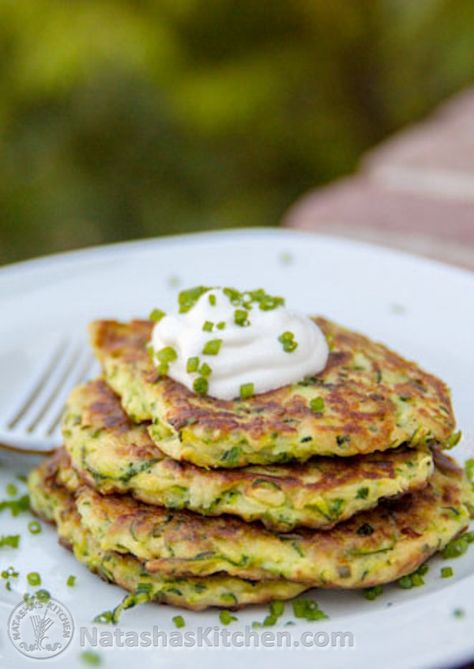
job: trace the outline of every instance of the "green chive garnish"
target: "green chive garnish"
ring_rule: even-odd
[[[6,494],[12,497],[17,495],[18,491],[18,490],[17,486],[13,483],[8,483],[6,486]]]
[[[203,363],[199,369],[199,373],[202,377],[207,378],[211,375],[212,371],[212,369],[207,363]]]
[[[186,371],[189,373],[196,373],[199,367],[199,357],[195,356],[191,357],[189,357],[187,361]]]
[[[222,343],[222,339],[213,339],[215,340],[210,340],[205,344],[203,348],[202,353],[206,355],[216,355],[219,353]]]
[[[27,580],[30,586],[37,586],[41,585],[41,578],[39,573],[37,572],[31,572],[27,574]]]
[[[442,567],[441,570],[441,577],[444,578],[449,578],[453,576],[454,574],[452,567],[448,566],[446,567]]]
[[[318,398],[313,398],[310,402],[310,408],[313,412],[318,413],[320,413],[324,411],[325,406],[324,399],[321,397],[316,397]]]
[[[37,534],[41,533],[42,529],[41,525],[38,521],[34,520],[28,523],[28,529],[30,533],[34,535]]]
[[[284,351],[289,353],[293,351],[297,348],[298,344],[294,338],[294,333],[290,331],[285,331],[278,337],[278,341],[282,344]]]
[[[20,540],[20,535],[5,535],[0,537],[0,547],[3,547],[18,548]]]
[[[177,354],[175,349],[171,346],[167,346],[157,351],[156,355],[158,360],[162,363],[166,364],[173,361],[177,360]]]
[[[203,331],[210,332],[213,330],[214,324],[213,322],[209,321],[205,321],[202,328]]]
[[[219,616],[220,622],[224,625],[228,625],[233,622],[238,620],[238,618],[231,614],[231,612],[227,610],[221,610],[219,614]]]
[[[160,321],[165,315],[166,317],[166,313],[160,309],[153,309],[150,314],[149,316],[149,320],[153,321],[156,323]]]
[[[241,399],[247,399],[253,396],[254,392],[254,383],[245,383],[247,384],[242,384],[240,387],[240,395]]]
[[[316,601],[311,599],[301,599],[293,601],[293,612],[296,618],[301,618],[312,621],[327,619],[328,617],[319,607]]]
[[[216,304],[216,295],[214,294],[210,294],[208,297],[209,302],[211,306],[215,306]]]
[[[219,330],[224,330],[226,327],[226,322],[224,321],[222,321],[217,323],[216,328]]]
[[[67,579],[66,584],[69,587],[73,587],[75,584],[76,580],[76,576],[72,575],[69,575]]]
[[[234,313],[234,323],[242,327],[247,326],[250,324],[248,319],[248,315],[249,315],[247,310],[240,309],[236,309]]]
[[[367,600],[372,601],[374,600],[382,594],[383,594],[383,589],[381,585],[377,585],[366,589],[363,591],[363,595]]]
[[[102,662],[101,656],[94,651],[90,650],[85,650],[79,656],[82,662],[90,666],[100,666]]]
[[[203,377],[199,377],[193,381],[193,389],[195,393],[202,396],[206,394],[208,390],[208,380]]]
[[[183,617],[184,616],[178,615],[172,618],[173,623],[174,623],[176,628],[181,628],[185,627],[185,621]]]

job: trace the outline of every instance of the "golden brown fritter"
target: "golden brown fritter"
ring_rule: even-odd
[[[137,593],[137,601],[150,600],[199,611],[212,606],[235,609],[252,604],[260,604],[275,600],[291,599],[305,590],[307,586],[282,580],[249,581],[223,574],[206,577],[183,578],[170,576],[157,570],[148,573],[142,561],[131,555],[110,551],[103,551],[91,533],[87,531],[81,523],[73,497],[66,489],[58,484],[56,479],[58,460],[54,457],[29,475],[29,489],[32,508],[42,519],[56,523],[60,542],[72,550],[78,560],[105,580],[116,584],[132,593]],[[136,602],[133,598],[126,606],[131,606]]]
[[[448,390],[443,382],[380,344],[322,318],[315,318],[330,343],[331,351],[326,369],[318,375],[279,389],[244,400],[224,401],[196,395],[180,384],[167,377],[159,377],[146,350],[153,324],[147,321],[120,322],[99,320],[91,325],[92,345],[102,365],[105,379],[120,397],[125,410],[136,422],[151,421],[150,435],[160,448],[174,459],[189,461],[203,467],[238,467],[250,464],[272,464],[307,459],[314,455],[349,456],[394,448],[404,443],[414,446],[432,441],[443,443],[451,438],[454,427],[454,419]],[[311,399],[322,398],[325,409],[315,413],[310,407]]]
[[[276,533],[229,516],[211,518],[185,511],[174,511],[138,502],[127,496],[101,495],[88,486],[82,486],[69,465],[66,453],[62,451],[56,465],[58,480],[75,494],[82,525],[90,532],[102,550],[131,553],[144,562],[148,570],[171,576],[206,576],[222,572],[248,579],[282,578],[318,587],[333,588],[360,588],[388,582],[412,571],[466,527],[469,521],[468,505],[472,503],[472,491],[462,471],[447,456],[437,453],[435,474],[424,489],[395,500],[383,502],[375,509],[361,513],[327,531],[302,529],[289,533]]]
[[[249,466],[244,468],[206,470],[189,463],[176,461],[163,453],[150,438],[145,424],[135,425],[125,414],[118,398],[102,379],[74,388],[67,402],[63,423],[63,431],[65,446],[80,477],[101,493],[128,493],[145,502],[170,508],[186,508],[205,515],[234,514],[248,521],[260,520],[269,528],[286,531],[300,525],[315,528],[329,528],[359,511],[374,507],[382,497],[390,497],[421,488],[434,471],[430,450],[401,447],[387,451],[346,458],[316,457],[305,463],[273,466]]]

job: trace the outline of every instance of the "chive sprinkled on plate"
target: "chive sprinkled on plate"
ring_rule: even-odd
[[[318,603],[315,600],[307,598],[303,598],[292,601],[294,617],[298,618],[302,618],[308,621],[316,621],[329,618],[319,607]]]
[[[453,576],[454,575],[454,571],[452,567],[448,566],[441,568],[441,578],[449,578]]]
[[[230,611],[224,609],[222,610],[221,610],[219,614],[219,618],[220,622],[224,625],[228,625],[238,620],[239,619],[230,612]]]
[[[18,548],[20,541],[20,535],[16,534],[18,535],[4,535],[0,537],[0,548],[7,547],[14,548]]]
[[[210,321],[206,321],[203,323],[202,330],[208,332],[212,332],[214,326],[213,322]]]
[[[13,497],[17,495],[18,494],[18,490],[17,486],[13,483],[8,483],[6,486],[6,492],[8,496]]]
[[[364,589],[363,594],[364,598],[370,601],[372,601],[379,597],[379,596],[383,594],[383,588],[381,585],[377,585],[372,587]]]
[[[41,585],[41,577],[39,573],[37,572],[31,572],[27,574],[27,580],[29,584],[30,585],[34,587]]]
[[[30,533],[34,535],[38,534],[42,532],[42,527],[39,521],[35,520],[33,520],[28,523],[28,529]]]
[[[185,621],[183,616],[181,615],[177,615],[172,618],[173,624],[174,622],[175,627],[179,629],[185,627]]]
[[[79,657],[81,662],[89,666],[100,666],[102,663],[102,659],[100,655],[96,652],[91,650],[86,650],[81,653]]]
[[[69,587],[73,587],[75,585],[76,581],[76,576],[74,575],[69,575],[66,581],[66,585]]]

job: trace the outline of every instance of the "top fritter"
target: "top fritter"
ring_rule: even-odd
[[[238,467],[250,464],[267,464],[307,459],[314,455],[348,456],[396,447],[403,443],[415,446],[433,440],[443,443],[455,442],[457,436],[453,435],[454,421],[449,392],[444,383],[380,344],[322,318],[315,318],[329,343],[330,353],[325,369],[317,375],[266,393],[242,399],[226,401],[198,395],[167,376],[160,376],[147,350],[153,326],[151,321],[133,321],[129,323],[98,321],[91,325],[92,345],[102,365],[105,379],[120,397],[125,411],[136,422],[150,421],[149,434],[163,451],[176,460],[185,460],[204,467]]]

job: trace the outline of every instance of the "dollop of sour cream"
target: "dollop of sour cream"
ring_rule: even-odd
[[[279,388],[320,372],[326,365],[329,353],[325,336],[317,324],[306,315],[287,309],[282,298],[269,296],[262,290],[239,293],[236,289],[199,287],[179,293],[180,312],[165,315],[159,311],[151,338],[152,354],[159,370],[196,393],[224,400],[230,400],[240,397],[245,398]]]

